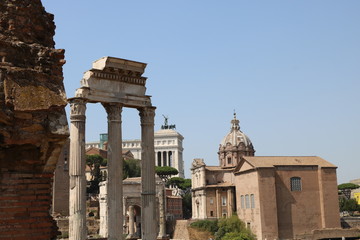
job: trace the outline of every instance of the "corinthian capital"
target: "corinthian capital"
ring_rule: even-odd
[[[149,124],[154,125],[155,109],[157,108],[153,107],[145,107],[141,108],[138,108],[141,122],[142,125],[147,125]]]
[[[80,98],[73,98],[69,100],[70,106],[70,119],[73,120],[85,120],[86,102],[84,99]]]
[[[121,119],[122,105],[118,103],[104,103],[101,105],[103,105],[108,115],[108,120],[111,121],[121,121]]]

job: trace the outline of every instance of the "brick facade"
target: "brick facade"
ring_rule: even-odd
[[[51,195],[51,187],[53,174],[42,174],[18,173],[0,172],[0,193],[0,240],[15,240],[47,239],[52,239],[57,233],[57,227],[55,222],[50,215]]]

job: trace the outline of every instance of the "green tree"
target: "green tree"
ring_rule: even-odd
[[[338,188],[339,190],[350,189],[356,189],[360,187],[359,185],[352,183],[344,183],[339,185],[338,184]]]
[[[183,213],[183,218],[188,219],[190,219],[192,215],[192,199],[191,192],[187,192],[187,193],[181,196],[182,197]]]
[[[101,156],[97,154],[92,154],[94,155],[86,155],[86,164],[89,166],[90,170],[91,177],[89,187],[87,188],[87,192],[90,193],[99,193],[99,187],[98,185],[101,180],[102,176],[101,177],[100,166],[106,165],[107,160],[105,159]]]
[[[191,179],[186,179],[178,177],[171,177],[166,183],[167,187],[171,186],[177,189],[181,189],[180,194],[179,194],[182,198],[183,214],[183,218],[187,219],[191,218],[192,211],[192,207],[191,190]]]
[[[340,198],[339,200],[339,204],[340,210],[341,212],[346,211],[348,211],[350,215],[353,215],[354,210],[355,211],[359,211],[360,209],[360,207],[357,202],[356,199],[352,199]]]
[[[351,195],[351,191],[352,189],[356,189],[360,187],[359,185],[351,183],[345,183],[338,185],[338,190],[348,199],[350,199]]]
[[[139,159],[126,159],[128,160],[124,160],[123,169],[123,179],[127,178],[136,177],[140,177],[141,175],[141,164]]]
[[[158,176],[165,182],[173,175],[177,175],[178,174],[178,170],[172,167],[166,166],[156,166],[155,171]]]

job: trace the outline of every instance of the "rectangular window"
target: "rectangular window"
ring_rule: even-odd
[[[241,195],[241,208],[244,209],[245,209],[245,204],[244,195]]]
[[[213,217],[213,211],[210,211],[210,216]]]
[[[210,198],[210,205],[213,205],[214,203],[214,199],[212,198]]]
[[[223,196],[222,199],[222,206],[226,206],[226,200],[227,200],[225,196]]]
[[[250,196],[251,204],[251,208],[255,208],[255,203],[254,194],[251,194]]]
[[[291,191],[301,191],[302,189],[301,178],[299,177],[294,177],[290,178],[290,185]]]
[[[245,195],[245,201],[246,209],[250,208],[250,204],[249,195],[247,195],[249,194]]]

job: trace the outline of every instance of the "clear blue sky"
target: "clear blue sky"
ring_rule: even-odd
[[[193,158],[204,158],[207,165],[218,165],[217,150],[222,139],[229,131],[234,108],[240,121],[241,130],[251,138],[258,156],[319,156],[338,166],[338,182],[342,183],[360,177],[360,1],[244,1],[240,0],[218,1],[127,1],[43,0],[46,11],[55,14],[56,32],[56,47],[66,49],[66,64],[64,68],[64,83],[68,97],[73,97],[75,89],[79,87],[82,74],[90,68],[93,61],[104,56],[118,57],[148,63],[144,76],[148,77],[147,94],[152,96],[152,102],[157,108],[155,131],[163,124],[162,114],[169,116],[169,124],[176,124],[178,130],[184,137],[185,175],[190,178],[190,166]],[[86,141],[97,141],[100,133],[107,132],[106,114],[100,105],[88,104],[86,132]],[[124,109],[123,114],[123,139],[140,139],[139,117],[136,109]]]

